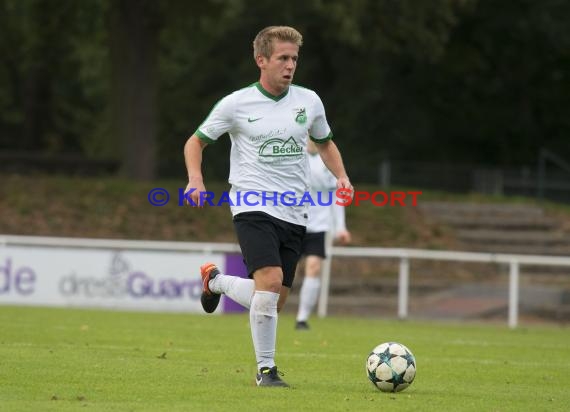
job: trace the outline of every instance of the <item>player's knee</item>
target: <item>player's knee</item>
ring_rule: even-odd
[[[317,277],[320,275],[321,269],[321,260],[320,258],[311,256],[306,262],[306,271],[305,275],[309,277]]]
[[[281,269],[277,267],[267,267],[259,270],[254,273],[254,278],[256,286],[256,289],[268,291],[276,293],[280,293],[281,285],[282,287],[283,275]]]
[[[282,276],[273,275],[266,277],[265,285],[266,289],[267,290],[276,293],[280,293],[281,288],[282,284]]]
[[[267,286],[267,290],[275,293],[279,293],[281,285],[281,281],[279,279],[278,281],[269,283]]]

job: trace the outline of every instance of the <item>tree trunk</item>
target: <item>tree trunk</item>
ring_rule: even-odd
[[[160,21],[158,10],[159,2],[151,0],[114,0],[110,3],[109,18],[109,35],[112,77],[112,102],[114,133],[118,141],[117,148],[121,151],[122,173],[129,178],[140,180],[150,180],[156,177],[156,138],[157,124],[156,87],[157,47]]]

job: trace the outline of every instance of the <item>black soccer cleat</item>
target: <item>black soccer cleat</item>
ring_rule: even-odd
[[[297,321],[295,327],[296,330],[309,330],[310,328],[307,322],[305,321]]]
[[[201,303],[203,308],[205,312],[210,313],[214,312],[218,305],[220,300],[221,294],[214,293],[210,290],[209,285],[209,281],[217,276],[220,272],[216,265],[208,263],[201,266],[200,270],[203,284],[203,290],[201,296]]]
[[[277,371],[277,367],[275,366],[271,368],[266,367],[262,367],[256,377],[256,382],[257,386],[278,387],[288,387],[290,386],[279,377],[284,374]]]

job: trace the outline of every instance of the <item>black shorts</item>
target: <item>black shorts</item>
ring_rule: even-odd
[[[283,274],[283,285],[290,288],[293,283],[296,268],[301,252],[302,241],[306,231],[306,227],[281,220],[262,212],[246,212],[235,215],[233,219],[234,225],[246,267],[250,278],[256,270],[269,266],[278,266],[282,268]]]
[[[325,250],[325,232],[321,232],[311,233],[307,232],[305,235],[302,243],[301,254],[303,256],[313,255],[318,256],[324,259],[326,257]]]

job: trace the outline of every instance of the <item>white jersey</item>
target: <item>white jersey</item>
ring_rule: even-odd
[[[336,204],[336,179],[326,166],[319,155],[309,153],[308,157],[310,168],[310,175],[311,197],[316,205],[309,208],[309,220],[307,226],[307,232],[313,233],[333,231],[335,233],[346,230],[345,215],[345,207]],[[329,202],[333,204],[328,206]]]
[[[322,142],[332,137],[331,131],[326,119],[324,107],[318,95],[313,91],[292,84],[281,96],[272,96],[257,82],[246,88],[236,91],[220,100],[197,130],[196,135],[207,143],[213,143],[222,135],[227,132],[231,139],[230,169],[229,182],[232,186],[229,197],[232,214],[236,215],[243,212],[260,211],[288,222],[306,226],[309,205],[306,201],[301,205],[287,206],[293,203],[298,203],[309,188],[308,162],[306,154],[307,138]]]

